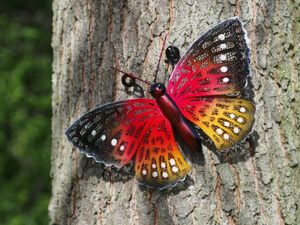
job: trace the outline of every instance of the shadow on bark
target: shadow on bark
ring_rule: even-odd
[[[258,146],[259,134],[255,131],[253,131],[245,140],[245,141],[239,144],[227,151],[219,154],[215,154],[219,157],[218,158],[221,163],[226,163],[228,162],[232,164],[236,164],[240,162],[246,162],[249,158],[254,156],[255,152],[255,150]]]
[[[119,169],[113,166],[108,166],[108,167],[101,163],[97,163],[92,159],[90,159],[83,157],[81,161],[81,171],[78,171],[78,174],[84,175],[86,177],[94,176],[107,182],[115,183],[117,182],[121,182],[125,183],[132,179],[135,179],[134,168],[134,163],[132,162],[123,167]],[[179,181],[173,185],[160,190],[153,188],[140,184],[139,186],[140,190],[145,191],[149,191],[151,192],[156,191],[164,195],[173,194],[177,194],[182,191],[187,189],[190,186],[194,184],[193,179],[188,175],[183,181]]]
[[[134,168],[134,161],[121,168],[117,168],[113,166],[106,166],[101,163],[97,163],[92,159],[82,157],[80,171],[78,171],[79,177],[83,175],[88,177],[91,176],[95,176],[99,179],[103,179],[104,181],[113,183],[120,182],[127,182],[132,179],[135,179]],[[254,130],[251,135],[242,143],[228,151],[223,153],[216,154],[221,163],[227,163],[236,164],[239,162],[244,162],[246,161],[255,154],[255,150],[258,145],[259,134]],[[188,174],[185,179],[174,184],[161,190],[160,190],[143,185],[140,184],[139,187],[141,191],[147,191],[159,194],[162,196],[175,195],[179,194],[180,192],[188,189],[188,187],[194,184],[194,181]],[[205,166],[205,160],[204,155],[202,149],[198,151],[191,151],[183,147],[184,153],[189,161],[190,161],[192,166],[196,164],[201,166]]]

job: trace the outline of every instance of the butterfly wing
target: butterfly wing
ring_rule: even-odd
[[[102,162],[108,165],[113,165],[120,167],[130,162],[136,154],[135,165],[135,171],[138,181],[149,186],[156,187],[162,187],[175,182],[178,180],[183,179],[190,170],[190,168],[175,140],[171,126],[169,122],[160,111],[155,101],[150,99],[134,99],[132,100],[120,101],[101,106],[89,112],[75,122],[66,132],[68,139],[85,154],[89,157],[93,157],[98,162]]]
[[[231,147],[238,142],[242,141],[250,131],[254,121],[254,114],[255,108],[253,103],[245,99],[241,99],[241,92],[246,85],[249,74],[249,49],[247,43],[246,31],[244,30],[242,22],[237,18],[232,18],[221,23],[210,30],[197,40],[180,60],[172,73],[167,89],[168,94],[172,97],[178,106],[182,114],[201,129],[213,142],[215,149],[220,150]],[[235,115],[234,119],[227,115]],[[239,123],[243,118],[243,122]]]
[[[182,113],[185,117],[196,125],[213,141],[214,149],[221,150],[229,148],[239,142],[243,141],[252,128],[254,120],[255,107],[253,103],[247,100],[239,98],[232,98],[224,96],[225,97],[200,97],[187,100],[182,102],[180,109]]]
[[[173,71],[168,84],[167,91],[173,98],[178,99],[187,98],[197,96],[202,96],[238,94],[240,91],[246,84],[249,73],[249,49],[247,45],[246,31],[243,28],[242,22],[237,18],[232,18],[221,23],[210,30],[202,36],[194,43],[180,60]]]
[[[155,116],[160,115],[160,112],[155,100],[147,99],[134,99],[132,100],[120,101],[101,106],[89,112],[83,116],[67,129],[66,134],[69,140],[84,153],[89,157],[93,157],[98,162],[102,162],[108,165],[113,165],[120,167],[130,162],[137,150],[137,149],[151,122]]]
[[[136,176],[138,181],[149,186],[160,188],[162,188],[185,178],[187,174],[190,170],[190,167],[181,151],[179,146],[176,142],[174,136],[170,122],[163,116],[159,116],[152,121],[142,141],[136,156],[135,163],[135,170]]]

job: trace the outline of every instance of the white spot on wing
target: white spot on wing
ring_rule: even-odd
[[[228,77],[224,77],[223,80],[224,83],[228,83],[229,82],[229,78]]]
[[[167,172],[163,172],[162,175],[163,178],[167,178],[168,177],[168,173]]]
[[[241,117],[240,116],[237,120],[237,122],[242,123],[244,122],[244,119]]]
[[[240,110],[241,113],[245,113],[246,111],[247,110],[243,107],[241,107]]]
[[[175,161],[172,157],[169,161],[170,161],[171,166],[175,165]]]
[[[230,118],[234,119],[235,118],[235,114],[231,113],[230,116]]]
[[[145,175],[147,174],[147,172],[144,168],[144,170],[142,170],[142,174]]]
[[[125,147],[126,146],[121,145],[119,149],[121,150],[119,151],[124,151]]]
[[[224,73],[228,71],[228,67],[227,66],[223,66],[219,69],[222,70],[220,71]],[[226,59],[226,56],[225,57]]]
[[[226,133],[225,132],[223,136],[225,140],[228,140],[229,139],[229,135]]]
[[[220,46],[221,49],[224,49],[228,46],[224,43],[222,43]]]
[[[177,173],[179,169],[177,168],[179,167],[173,166],[172,169],[173,172],[176,173]]]
[[[233,131],[235,132],[233,133],[237,133],[235,134],[239,133],[239,128],[238,127],[234,127]]]
[[[153,163],[152,166],[153,170],[154,169],[156,168],[156,164]]]
[[[220,136],[223,132],[224,131],[220,128],[217,128],[216,131]]]
[[[158,175],[157,171],[154,171],[152,174],[153,177],[157,177]]]
[[[218,37],[219,40],[223,41],[225,39],[225,35],[223,34],[219,34]]]
[[[116,146],[117,142],[117,140],[116,139],[112,139],[111,141],[111,145],[114,146]]]
[[[106,136],[104,135],[103,136],[102,134],[101,139],[103,142],[106,138]]]
[[[220,60],[224,61],[225,60],[227,59],[226,55],[222,54],[220,56]]]
[[[96,130],[92,130],[91,135],[94,136],[96,135]]]
[[[166,168],[166,163],[164,162],[161,163],[161,168]]]
[[[227,121],[225,121],[224,124],[225,127],[229,127],[230,125],[231,124]]]

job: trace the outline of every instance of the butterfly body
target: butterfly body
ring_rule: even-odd
[[[228,151],[235,145],[243,141],[252,130],[254,121],[255,105],[251,100],[244,97],[243,93],[249,77],[250,50],[248,46],[246,32],[241,21],[236,16],[219,24],[200,37],[179,60],[174,69],[166,87],[160,83],[151,84],[150,92],[154,99],[141,98],[115,102],[100,106],[87,113],[77,120],[67,129],[66,134],[69,140],[85,154],[104,164],[121,167],[133,161],[136,178],[140,183],[157,188],[164,188],[184,179],[191,169],[176,139],[175,134],[179,136],[185,145],[192,149],[200,149],[200,142],[204,143],[215,152]]]
[[[161,111],[171,124],[175,132],[181,139],[186,145],[188,147],[193,150],[201,149],[201,141],[194,127],[180,112],[178,107],[172,98],[167,94],[165,86],[161,83],[154,83],[150,88],[150,92],[152,96],[156,99],[156,102]]]

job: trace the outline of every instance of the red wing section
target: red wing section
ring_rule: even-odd
[[[136,152],[151,122],[157,115],[161,115],[160,111],[155,101],[150,99],[134,99],[132,100],[120,101],[101,106],[89,112],[75,122],[66,132],[68,139],[83,152],[87,154],[87,156],[92,157],[98,162],[102,162],[108,165],[122,166],[128,163],[132,158]]]
[[[247,39],[245,31],[241,22],[238,18],[232,18],[218,25],[206,33],[195,42],[177,64],[176,67],[172,73],[167,89],[168,94],[177,102],[185,98],[204,96],[221,95],[238,95],[241,89],[245,87],[249,73],[249,49],[246,42]]]
[[[151,123],[143,139],[138,152],[137,152],[135,164],[135,170],[136,176],[138,181],[149,186],[161,188],[168,185],[176,182],[176,181],[184,179],[187,174],[190,170],[190,166],[186,161],[183,154],[175,140],[171,125],[167,119],[161,116],[154,119]]]
[[[225,97],[200,97],[192,99],[183,100],[179,108],[181,112],[185,117],[196,125],[213,141],[216,150],[221,150],[226,149],[243,140],[250,131],[253,125],[255,108],[254,104],[248,100],[237,98],[232,98],[224,96]]]

